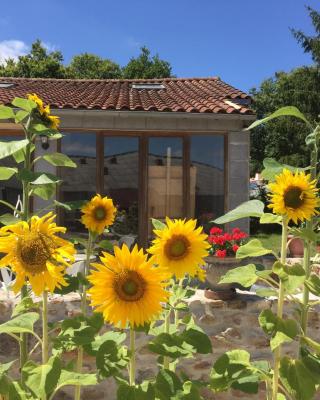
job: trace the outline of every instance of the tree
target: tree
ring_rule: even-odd
[[[122,73],[119,65],[108,59],[103,59],[100,57],[93,54],[83,53],[84,54],[77,55],[73,57],[69,65],[66,69],[67,76],[71,78],[84,79],[104,79],[121,78]]]
[[[250,92],[253,97],[253,107],[259,119],[283,106],[292,105],[297,107],[313,121],[319,119],[320,108],[320,13],[310,7],[307,7],[312,24],[316,33],[315,36],[308,36],[300,30],[290,29],[294,36],[305,52],[311,53],[313,59],[316,64],[314,66],[297,68],[288,73],[277,72],[274,77],[263,81],[259,89],[253,88]],[[306,165],[309,161],[309,157],[305,142],[305,136],[309,133],[306,127],[297,120],[284,118],[275,120],[265,126],[260,127],[252,131],[251,136],[251,173],[262,170],[262,162],[265,157],[272,157],[286,163],[298,166]]]
[[[141,48],[141,54],[136,58],[131,58],[127,65],[123,69],[123,77],[128,79],[132,79],[145,78],[145,79],[152,78],[165,78],[171,76],[172,69],[170,63],[166,61],[160,59],[158,55],[151,57],[151,53],[149,49],[145,46]]]
[[[19,56],[17,61],[10,59],[4,65],[0,65],[0,76],[15,77],[38,78],[65,78],[65,69],[62,63],[63,59],[62,53],[59,51],[55,51],[49,52],[43,45],[40,40],[36,40],[32,45],[30,53],[24,56]]]
[[[298,107],[311,121],[317,120],[320,113],[320,69],[316,66],[310,67],[302,67],[295,69],[289,73],[280,72],[276,73],[274,77],[263,81],[259,89],[254,88],[250,92],[253,97],[253,107],[259,119],[273,112],[282,106],[291,105]],[[298,166],[304,166],[308,164],[309,158],[305,143],[305,136],[310,133],[304,124],[293,118],[279,118],[265,125],[255,129],[251,133],[251,173],[262,170],[262,162],[265,157],[272,157],[282,162]]]
[[[291,31],[298,42],[302,47],[306,53],[311,53],[312,58],[314,62],[320,65],[320,13],[307,5],[307,10],[311,19],[316,34],[313,36],[309,36],[300,30],[297,30],[292,28]]]

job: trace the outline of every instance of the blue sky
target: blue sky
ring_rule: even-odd
[[[312,27],[304,7],[306,3],[319,10],[320,6],[319,0],[173,0],[124,0],[120,1],[98,0],[16,0],[1,2],[0,27],[0,59],[9,54],[13,56],[26,52],[32,42],[38,37],[51,48],[61,50],[67,62],[74,55],[83,52],[91,52],[114,60],[122,65],[139,53],[139,47],[145,45],[165,59],[171,62],[174,74],[181,77],[219,76],[227,82],[243,90],[259,85],[262,80],[273,75],[275,71],[283,70],[288,71],[295,67],[311,63],[311,58],[303,52],[290,33],[289,27],[300,28],[308,33],[312,33]]]

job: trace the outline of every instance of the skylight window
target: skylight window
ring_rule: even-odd
[[[145,89],[154,90],[158,90],[165,89],[165,87],[163,84],[159,83],[133,83],[132,86],[133,89],[138,89],[142,90]]]
[[[14,86],[14,83],[10,82],[0,81],[0,88],[10,88]]]

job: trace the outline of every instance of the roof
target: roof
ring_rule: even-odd
[[[0,78],[0,84],[6,82],[15,84],[10,87],[4,88],[0,86],[0,104],[10,104],[14,97],[24,97],[29,93],[35,93],[43,99],[46,104],[50,104],[52,108],[65,109],[86,109],[126,111],[146,111],[169,112],[241,114],[254,114],[250,107],[250,96],[215,77],[207,78],[176,78],[132,80],[117,80],[113,79],[107,80],[53,79],[27,78],[8,78]],[[164,89],[136,89],[131,86],[136,83],[141,84],[162,84]]]

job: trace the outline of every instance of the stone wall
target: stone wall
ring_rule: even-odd
[[[179,365],[178,370],[184,370],[192,379],[207,379],[213,363],[220,355],[226,351],[237,348],[241,348],[250,352],[254,360],[265,359],[271,359],[268,340],[259,327],[257,317],[263,309],[270,308],[274,309],[276,304],[274,300],[260,298],[249,292],[239,292],[233,300],[227,302],[206,299],[202,290],[198,290],[194,296],[189,300],[190,309],[199,325],[211,338],[214,353],[210,355],[200,355],[194,358],[185,360]],[[50,321],[55,321],[74,316],[79,313],[80,300],[77,294],[72,294],[63,297],[59,296],[50,297],[49,310]],[[143,334],[137,334],[137,380],[154,377],[156,373],[156,356],[149,352],[147,346],[148,338]],[[83,389],[83,399],[98,400],[115,400],[116,387],[112,379],[108,379],[96,387],[90,387]],[[233,399],[264,400],[266,395],[262,389],[258,396],[250,396],[236,391],[215,395],[209,390],[204,391],[203,396],[208,400],[229,400]],[[7,336],[1,334],[0,347],[0,362],[6,362],[17,358],[18,348],[14,340]],[[0,291],[0,323],[9,319],[15,300],[13,296],[6,297],[5,293]],[[320,305],[310,313],[310,337],[319,338],[320,322]],[[67,400],[72,399],[73,388],[66,388],[64,393],[60,392],[54,400]],[[86,357],[84,365],[85,372],[93,371],[95,367],[94,358]],[[284,346],[284,354],[297,355],[296,344]],[[289,305],[285,309],[290,315],[293,310],[293,306]],[[68,354],[65,358],[70,359],[74,358],[76,354]],[[315,399],[320,400],[320,394]]]

